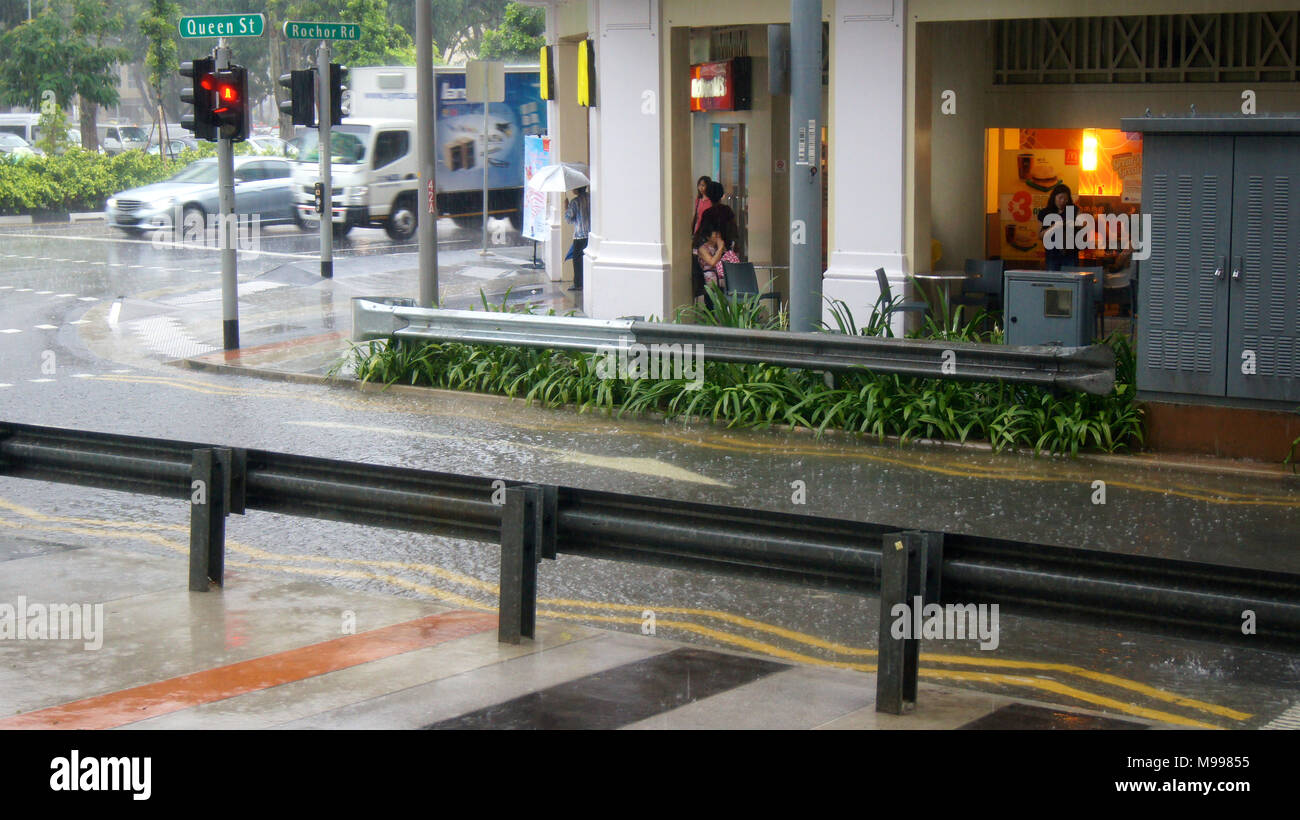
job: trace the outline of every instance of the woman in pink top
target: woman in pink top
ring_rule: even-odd
[[[698,234],[700,227],[700,223],[703,213],[713,205],[712,201],[708,198],[707,193],[708,184],[713,181],[707,176],[701,176],[697,181],[697,197],[695,203],[695,217],[692,231],[692,235]]]

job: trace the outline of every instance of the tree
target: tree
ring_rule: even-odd
[[[144,15],[140,19],[139,30],[147,40],[146,62],[152,107],[156,110],[157,132],[159,136],[159,156],[163,157],[168,146],[166,119],[163,104],[164,90],[170,77],[176,72],[178,66],[176,36],[179,7],[173,0],[148,0]]]
[[[480,59],[503,60],[536,59],[541,47],[545,44],[545,13],[543,9],[525,7],[513,1],[506,9],[504,19],[500,26],[483,32],[478,55]]]
[[[105,38],[122,28],[121,17],[109,13],[108,4],[102,0],[49,0],[38,16],[0,36],[0,53],[6,56],[0,64],[0,96],[6,103],[38,110],[46,90],[54,92],[57,105],[67,107],[75,95],[79,100],[83,146],[93,150],[98,146],[96,123],[97,107],[116,105],[118,98],[116,66],[130,58],[125,49],[104,44]]]

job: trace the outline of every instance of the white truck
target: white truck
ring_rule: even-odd
[[[415,119],[415,68],[407,66],[350,68],[343,124],[332,127],[332,220],[340,237],[356,226],[383,227],[395,241],[410,239],[428,193],[421,194],[418,176]],[[483,105],[466,103],[464,69],[435,68],[436,102],[437,205],[439,213],[467,226],[482,218],[483,166],[488,166],[489,214],[512,216],[519,227],[523,195],[523,135],[545,133],[545,106],[539,96],[539,76],[537,66],[507,68],[505,102],[490,105],[486,151],[482,141]],[[319,218],[314,209],[314,188],[319,179],[318,131],[308,128],[293,174],[296,220],[306,230]]]

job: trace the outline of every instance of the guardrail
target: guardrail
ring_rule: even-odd
[[[900,714],[915,702],[919,638],[899,639],[889,632],[897,604],[998,604],[1007,614],[1210,641],[1242,647],[1300,652],[1300,575],[1061,547],[954,533],[903,531],[894,526],[461,475],[246,449],[0,422],[0,475],[188,500],[191,505],[190,590],[204,591],[223,582],[225,516],[255,510],[501,543],[500,641],[516,643],[535,632],[537,563],[565,554],[776,581],[880,596],[877,709]],[[1242,635],[1242,616],[1248,610],[1255,612],[1256,634]]]
[[[974,381],[1007,381],[1074,390],[1101,396],[1112,391],[1115,379],[1114,351],[1107,345],[1072,348],[1048,346],[1010,346],[935,340],[919,340],[823,333],[754,330],[629,320],[609,320],[416,307],[410,299],[353,297],[353,341],[400,339],[510,345],[598,353],[634,344],[672,346],[702,345],[705,360],[768,364],[821,371],[867,370],[917,377]]]

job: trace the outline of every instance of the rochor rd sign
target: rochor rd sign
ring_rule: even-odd
[[[285,22],[283,28],[286,39],[336,40],[355,41],[360,39],[360,26],[356,24],[341,23]]]
[[[179,33],[182,38],[242,37],[257,37],[263,34],[265,23],[264,15],[260,13],[251,14],[229,14],[181,17],[178,22]]]

